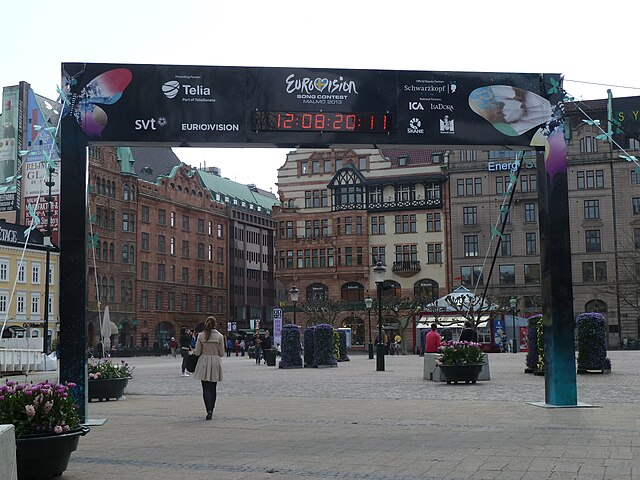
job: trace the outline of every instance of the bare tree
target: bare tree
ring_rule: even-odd
[[[348,309],[347,302],[342,300],[322,299],[318,299],[299,304],[298,307],[305,313],[306,321],[303,325],[328,324],[334,326],[339,313]]]

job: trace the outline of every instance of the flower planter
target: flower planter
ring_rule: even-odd
[[[77,449],[80,436],[86,435],[89,431],[88,426],[65,433],[59,434],[36,435],[26,436],[16,439],[16,448],[17,470],[19,480],[38,479],[60,476],[67,468],[71,453]]]
[[[88,397],[89,401],[98,399],[100,401],[104,400],[117,399],[123,396],[125,387],[126,387],[129,379],[127,378],[116,378],[112,379],[90,379],[88,382]]]
[[[443,365],[439,365],[447,383],[448,384],[454,383],[456,384],[460,382],[475,384],[483,367],[483,364],[460,365]]]

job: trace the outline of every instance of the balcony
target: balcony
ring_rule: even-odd
[[[421,268],[420,261],[398,261],[393,263],[392,270],[396,274],[401,277],[410,277],[420,272]]]

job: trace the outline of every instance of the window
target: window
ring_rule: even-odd
[[[189,258],[189,241],[187,240],[183,240],[182,243],[182,257],[185,258]]]
[[[166,237],[163,235],[158,235],[158,252],[161,253],[165,253],[166,251]]]
[[[535,203],[526,202],[524,206],[524,221],[528,223],[535,223],[536,221],[536,207]]]
[[[39,284],[40,282],[40,264],[35,262],[32,262],[31,283],[34,284]]]
[[[540,284],[540,264],[524,264],[524,284]]]
[[[149,223],[149,207],[147,206],[142,206],[141,211],[141,222],[145,223]]]
[[[141,250],[145,251],[149,251],[150,246],[149,243],[149,234],[145,232],[144,231],[141,235]]]
[[[155,294],[155,309],[158,310],[162,310],[163,308],[163,293],[159,291],[158,290]]]
[[[463,240],[464,250],[464,257],[473,257],[479,255],[479,250],[478,235],[465,235]]]
[[[585,236],[586,252],[588,253],[601,252],[601,237],[600,230],[585,230]]]
[[[526,254],[529,255],[535,255],[537,254],[537,250],[536,233],[534,232],[527,232],[526,235]]]
[[[344,284],[341,288],[341,299],[347,301],[364,301],[364,287],[359,283],[351,282]]]
[[[478,223],[477,212],[477,206],[470,207],[463,207],[463,225],[475,225]]]
[[[173,292],[168,292],[168,310],[171,311],[175,310],[175,293]]]
[[[222,224],[217,224],[217,238],[223,238],[224,236],[224,228]]]
[[[425,185],[425,198],[428,202],[432,203],[435,201],[439,202],[441,198],[441,188],[439,183],[435,182],[431,182],[426,184]]]
[[[427,232],[432,232],[441,231],[441,213],[427,213],[426,216]]]
[[[8,298],[8,294],[4,292],[0,292],[0,313],[5,313],[7,312]]]
[[[370,187],[368,191],[369,199],[369,204],[374,204],[383,203],[383,192],[382,187],[378,186],[373,186],[375,187]]]
[[[170,226],[174,228],[175,228],[176,224],[176,215],[174,211],[170,212]]]
[[[640,197],[636,197],[632,198],[632,203],[633,215],[640,215]]]
[[[31,315],[38,316],[39,316],[40,312],[40,295],[36,293],[32,293],[31,296]]]
[[[434,263],[438,264],[442,264],[442,243],[427,243],[427,263],[434,264]]]
[[[135,230],[135,215],[132,213],[123,212],[122,215],[122,230],[125,232],[134,232]]]
[[[496,194],[502,194],[507,193],[510,182],[510,177],[508,176],[497,176],[495,180],[496,180]]]
[[[149,263],[147,262],[141,262],[141,279],[144,280],[148,280],[149,278]]]
[[[501,241],[501,255],[504,256],[510,256],[512,255],[511,244],[511,234],[503,234]]]
[[[205,223],[204,219],[200,218],[198,218],[197,221],[197,232],[203,234],[205,233]]]
[[[9,268],[9,262],[7,259],[4,259],[0,260],[0,281],[6,281],[8,280]]]
[[[17,282],[20,283],[24,283],[26,282],[25,277],[25,263],[20,262],[18,265],[18,269]]]
[[[197,246],[197,258],[200,260],[204,260],[205,258],[205,247],[204,243],[200,242]]]
[[[157,277],[158,281],[165,281],[166,279],[166,265],[164,264],[158,264],[157,267]]]
[[[16,296],[16,313],[19,315],[24,315],[25,313],[25,307],[26,299],[25,294],[19,292]]]
[[[467,287],[473,287],[477,285],[484,285],[482,266],[478,265],[474,266],[461,266],[461,284]]]
[[[395,227],[395,233],[416,233],[416,214],[405,214],[403,215],[395,215],[395,219],[394,223]]]
[[[598,151],[598,143],[596,137],[587,136],[580,139],[580,153],[592,153]]]
[[[141,290],[140,301],[140,305],[141,309],[146,310],[149,308],[149,294],[148,290]]]
[[[600,282],[607,282],[607,266],[605,261],[598,261],[596,262],[582,262],[582,276],[583,282],[587,283]]]
[[[515,265],[499,265],[499,281],[501,285],[515,285]]]
[[[408,264],[418,261],[418,249],[416,244],[408,244],[404,245],[395,245],[395,262],[401,262],[408,267]]]
[[[604,170],[588,170],[586,171],[577,171],[577,189],[585,189],[604,188]]]
[[[376,217],[371,217],[371,234],[374,235],[384,235],[385,233],[385,217],[383,216],[380,216]]]
[[[636,171],[637,170],[632,170],[630,173],[631,185],[640,185],[640,172]]]
[[[467,196],[482,195],[482,177],[474,177],[476,178],[457,179],[457,196]]]
[[[379,260],[383,265],[386,265],[386,253],[385,255],[386,247],[384,246],[372,246],[371,254],[372,260],[372,265],[376,265]]]
[[[600,219],[599,200],[584,200],[584,219]],[[635,203],[634,205],[634,215],[635,213]]]
[[[182,215],[182,230],[185,231],[189,231],[190,229],[190,217],[186,215]]]
[[[161,225],[166,225],[166,210],[163,209],[159,209],[158,212],[158,224]]]
[[[182,267],[181,280],[183,285],[184,284],[189,284],[189,268],[187,267]]]
[[[396,202],[401,202],[414,201],[416,197],[415,186],[414,184],[402,184],[397,187],[395,192]]]

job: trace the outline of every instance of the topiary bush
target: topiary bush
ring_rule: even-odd
[[[538,346],[538,328],[542,328],[542,315],[533,315],[528,320],[527,338],[528,346],[528,350],[526,358],[526,366],[528,370],[532,372],[537,370],[539,350],[544,351],[544,344]]]
[[[320,324],[315,326],[314,332],[313,355],[313,367],[328,366],[337,366],[337,361],[333,353],[333,326],[326,324]]]
[[[315,330],[315,326],[305,328],[304,333],[304,366],[313,366],[314,356],[314,344]]]
[[[300,338],[300,326],[292,324],[283,325],[282,331],[281,358],[279,364],[279,368],[302,368],[302,356]]]
[[[607,356],[606,343],[606,322],[604,316],[599,313],[591,312],[580,314],[577,318],[577,328],[578,356],[577,365],[578,371],[583,370],[610,370],[611,366],[610,360]]]

